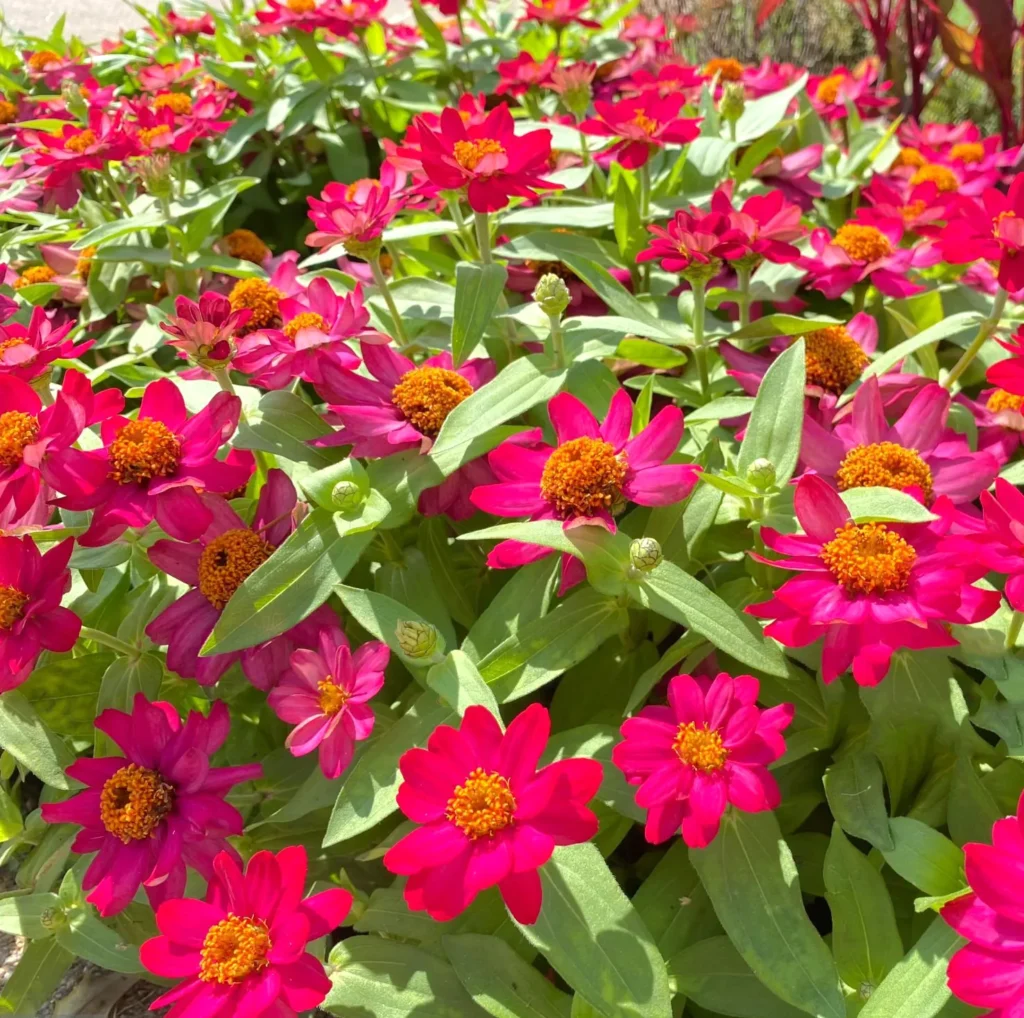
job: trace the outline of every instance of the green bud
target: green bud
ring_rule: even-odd
[[[564,280],[554,273],[545,273],[539,280],[533,292],[533,298],[546,314],[552,317],[560,317],[569,305],[571,301],[571,294]]]
[[[722,260],[713,256],[707,263],[692,262],[681,274],[692,285],[706,284],[713,278],[718,275],[722,268]]]
[[[45,929],[53,931],[61,930],[67,927],[68,923],[67,917],[64,911],[59,908],[49,907],[42,910],[40,914],[40,923]]]
[[[723,89],[723,94],[719,104],[719,112],[726,121],[738,121],[744,112],[746,102],[744,85],[739,82],[726,82]]]
[[[243,22],[237,26],[238,37],[241,44],[247,48],[255,48],[260,41],[260,37],[253,26],[247,22]]]
[[[382,238],[379,236],[369,241],[363,242],[355,240],[348,240],[344,241],[344,248],[349,255],[368,261],[370,261],[378,257],[380,253],[382,245]]]
[[[396,637],[403,653],[411,659],[420,660],[434,657],[438,645],[439,635],[435,627],[427,623],[414,621],[402,620],[396,626]]]
[[[366,499],[366,493],[353,481],[343,480],[337,482],[333,487],[331,493],[331,500],[333,508],[342,512],[351,511],[363,505]]]
[[[632,568],[640,572],[648,572],[654,569],[661,563],[663,556],[660,544],[656,539],[649,537],[642,537],[632,541],[630,548],[630,556]]]
[[[872,995],[875,989],[875,984],[868,981],[864,981],[859,986],[857,992],[858,996],[863,1000],[868,1000]]]
[[[765,490],[773,486],[776,480],[776,468],[774,463],[769,459],[762,457],[753,461],[747,470],[746,479],[751,485],[759,490]]]
[[[355,458],[350,458],[337,462],[301,479],[299,483],[308,500],[319,507],[335,512],[350,512],[362,506],[370,495],[370,485],[365,469]]]
[[[164,151],[153,155],[142,157],[132,161],[132,166],[136,175],[148,193],[157,198],[171,198],[173,191],[173,183],[171,173],[171,156]]]
[[[82,94],[80,86],[69,78],[63,81],[61,85],[61,95],[67,109],[76,117],[84,121],[88,119],[88,106]]]

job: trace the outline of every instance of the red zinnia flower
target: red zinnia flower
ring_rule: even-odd
[[[49,370],[52,362],[57,359],[74,359],[91,348],[95,341],[89,340],[79,344],[65,338],[76,323],[60,312],[51,319],[42,307],[34,307],[28,326],[12,321],[7,321],[0,325],[0,374],[8,374],[27,382],[31,382]]]
[[[528,925],[538,920],[543,894],[537,870],[549,860],[556,846],[586,842],[598,832],[598,820],[587,807],[602,782],[603,767],[593,759],[564,759],[537,770],[550,733],[550,717],[545,707],[534,703],[517,716],[504,733],[495,717],[485,707],[469,706],[458,729],[440,725],[430,736],[426,749],[411,749],[402,756],[399,766],[404,780],[398,792],[398,805],[407,817],[420,825],[389,850],[383,860],[389,871],[409,877],[403,894],[410,909],[427,911],[436,921],[447,921],[461,914],[480,892],[496,885],[515,920]]]
[[[781,190],[774,190],[765,195],[755,195],[747,199],[739,209],[734,208],[730,187],[721,187],[712,194],[711,211],[725,217],[732,228],[743,234],[749,255],[775,263],[790,263],[800,258],[800,251],[790,242],[804,236],[805,230],[801,223],[801,210],[799,205],[788,203]]]
[[[162,935],[146,941],[140,949],[140,960],[154,975],[184,981],[152,1003],[151,1010],[175,1005],[169,1013],[179,1018],[285,1018],[315,1010],[332,987],[320,961],[305,949],[309,942],[325,937],[343,921],[353,903],[350,892],[334,887],[303,899],[307,867],[306,850],[292,845],[275,854],[264,850],[253,855],[244,873],[233,856],[223,852],[213,860],[213,875],[204,900],[184,899],[167,900],[157,909],[156,924]]]
[[[351,22],[340,5],[334,0],[267,0],[268,10],[256,10],[256,18],[259,23],[256,27],[257,33],[265,35],[278,34],[287,29],[295,29],[311,33],[320,28],[328,29],[337,36],[346,36],[351,29]]]
[[[845,67],[837,67],[827,76],[811,75],[808,81],[807,92],[812,105],[823,120],[831,123],[848,117],[847,101],[852,103],[861,117],[865,118],[881,116],[885,110],[896,104],[897,99],[878,95],[891,87],[891,82],[876,83],[878,75],[877,63],[866,61],[858,69],[862,73],[854,74]]]
[[[542,62],[538,62],[527,52],[523,51],[514,59],[497,63],[496,70],[500,77],[499,83],[495,89],[495,94],[509,94],[516,97],[521,96],[533,88],[542,87],[549,84],[552,74],[558,62],[558,56],[553,53]]]
[[[42,167],[50,167],[52,171],[48,180],[49,187],[72,174],[86,169],[101,170],[108,161],[123,159],[128,153],[128,145],[119,114],[113,116],[98,108],[90,107],[86,127],[68,123],[59,136],[29,130],[20,133],[19,139],[26,151],[24,157],[26,163]]]
[[[207,12],[200,17],[184,17],[171,10],[166,13],[166,20],[172,36],[193,37],[201,34],[210,35],[215,35],[216,27],[211,14]]]
[[[646,163],[654,151],[668,144],[684,145],[699,135],[700,119],[679,117],[686,96],[678,93],[663,97],[652,91],[633,98],[622,99],[614,103],[599,100],[595,102],[596,118],[585,120],[580,124],[580,130],[587,134],[613,137],[621,139],[601,154],[603,158],[614,160],[627,169],[637,169]]]
[[[1003,478],[996,478],[994,493],[986,491],[980,495],[986,531],[970,539],[972,546],[977,548],[986,568],[1008,576],[1003,590],[1013,610],[1024,611],[1024,494]]]
[[[623,772],[629,784],[638,786],[636,805],[648,811],[645,833],[648,842],[659,845],[680,830],[688,847],[705,848],[716,836],[727,804],[747,813],[776,809],[782,800],[778,785],[766,767],[786,753],[782,732],[793,720],[794,707],[787,703],[763,711],[756,706],[760,682],[748,674],[734,678],[722,672],[714,679],[679,674],[669,681],[667,706],[648,706],[620,727],[624,740],[613,749],[612,760]]]
[[[41,812],[46,823],[68,823],[83,826],[72,847],[81,854],[97,853],[82,882],[90,900],[105,917],[123,910],[143,885],[153,906],[184,892],[188,865],[210,880],[214,855],[225,850],[235,854],[225,839],[242,833],[243,821],[238,811],[223,801],[235,785],[262,777],[260,764],[210,768],[210,759],[228,738],[230,714],[224,701],[214,702],[208,718],[193,710],[183,725],[172,704],[148,701],[141,693],[135,696],[131,714],[109,708],[101,713],[94,724],[122,749],[124,757],[81,758],[67,769],[67,775],[89,787],[63,802],[44,804]]]
[[[522,22],[533,21],[549,24],[558,29],[564,29],[569,23],[575,23],[587,28],[597,29],[601,27],[599,22],[583,17],[582,13],[588,6],[590,0],[528,0],[525,12],[521,19]]]
[[[715,270],[710,275],[717,274],[723,260],[735,260],[749,253],[748,235],[731,222],[730,218],[716,211],[706,212],[692,205],[689,210],[679,209],[666,227],[655,225],[647,227],[654,238],[650,246],[637,255],[638,263],[659,260],[665,272],[684,274],[693,266],[709,266]]]
[[[248,309],[233,310],[229,298],[215,291],[208,290],[200,294],[198,303],[185,296],[178,296],[175,303],[175,315],[160,326],[172,338],[167,342],[191,362],[206,367],[221,367],[230,360],[233,352],[233,341],[252,316],[252,311]]]

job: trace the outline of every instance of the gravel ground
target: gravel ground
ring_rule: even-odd
[[[121,29],[136,27],[142,23],[142,19],[126,4],[118,0],[0,0],[0,8],[4,21],[14,28],[42,36],[47,36],[63,12],[67,14],[67,29],[91,41],[97,41],[103,38],[116,36]],[[148,6],[157,7],[156,0],[144,0]]]

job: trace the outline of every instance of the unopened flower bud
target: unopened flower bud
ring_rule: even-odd
[[[173,183],[171,175],[171,157],[165,151],[148,156],[142,157],[133,161],[132,166],[138,178],[148,193],[157,198],[170,198],[173,193]]]
[[[649,537],[642,537],[632,541],[630,548],[630,556],[632,567],[636,570],[642,572],[648,572],[654,569],[661,563],[663,556],[660,544],[656,539]]]
[[[62,908],[47,907],[42,910],[40,914],[40,924],[44,929],[52,931],[64,929],[68,924],[68,920],[66,915]]]
[[[551,317],[560,317],[569,305],[571,301],[571,294],[564,280],[554,273],[546,273],[540,277],[532,294],[533,298],[545,313]]]
[[[240,43],[245,47],[251,49],[256,47],[259,42],[260,37],[253,26],[247,22],[242,22],[237,27],[237,32]]]
[[[872,995],[875,989],[875,984],[868,981],[863,981],[859,986],[857,992],[859,997],[863,1000],[868,1000]]]
[[[437,647],[438,635],[436,628],[428,623],[415,621],[401,620],[396,627],[396,637],[403,653],[409,658],[419,660],[432,657]]]
[[[776,468],[774,463],[769,459],[762,457],[753,461],[747,470],[746,479],[751,485],[759,490],[765,490],[771,487],[776,482]]]
[[[68,111],[81,120],[85,120],[88,116],[88,107],[79,84],[67,77],[61,84],[61,96]]]
[[[726,82],[723,89],[723,94],[719,104],[719,113],[726,121],[738,121],[744,112],[746,103],[745,90],[743,84],[739,82]]]
[[[336,510],[344,512],[351,511],[363,505],[366,499],[366,494],[362,488],[352,481],[343,480],[337,482],[333,487],[331,493],[331,499],[333,506]]]

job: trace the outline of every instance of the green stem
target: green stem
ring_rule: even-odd
[[[1005,647],[1009,650],[1015,649],[1017,639],[1024,624],[1024,613],[1016,609],[1013,613],[1010,624],[1007,631],[1005,641]]]
[[[407,347],[410,343],[393,297],[380,264],[379,255],[374,255],[369,261],[371,271],[374,281],[386,303],[393,322],[397,336],[402,346]]]
[[[463,215],[461,209],[460,201],[458,197],[448,199],[447,205],[453,221],[456,225],[461,239],[467,250],[472,250],[476,247],[472,232],[469,228]]]
[[[980,323],[977,334],[952,369],[942,385],[946,390],[950,390],[963,374],[975,358],[986,341],[990,337],[997,327],[1008,298],[1008,293],[1001,287],[997,292],[992,310],[989,316]]]
[[[230,377],[230,372],[228,366],[222,366],[213,369],[213,373],[222,390],[233,396],[237,394]]]
[[[651,183],[649,161],[643,164],[639,169],[640,213],[641,222],[646,225],[650,218]]]
[[[107,164],[104,165],[99,172],[112,196],[126,216],[131,217],[132,213],[130,206],[124,193],[114,178]]]
[[[132,657],[138,657],[140,653],[139,649],[103,631],[82,626],[79,636],[80,639],[92,641],[113,650],[122,655]]]
[[[740,328],[750,324],[750,288],[752,269],[747,265],[738,265],[736,269],[738,284],[738,293],[737,302],[739,310],[739,320]]]
[[[694,337],[694,357],[697,365],[701,394],[705,403],[708,399],[710,387],[707,360],[707,352],[704,346],[704,332],[706,281],[692,283],[693,301],[693,319],[692,326]]]
[[[550,339],[549,352],[557,368],[561,369],[566,366],[566,357],[564,339],[564,332],[562,328],[560,315],[549,315],[550,329]]]
[[[853,292],[853,305],[852,314],[856,315],[864,310],[869,284],[866,282],[855,284]]]
[[[486,213],[475,212],[475,219],[476,231],[481,263],[485,265],[491,264],[493,260],[491,254],[490,231],[489,215]]]

